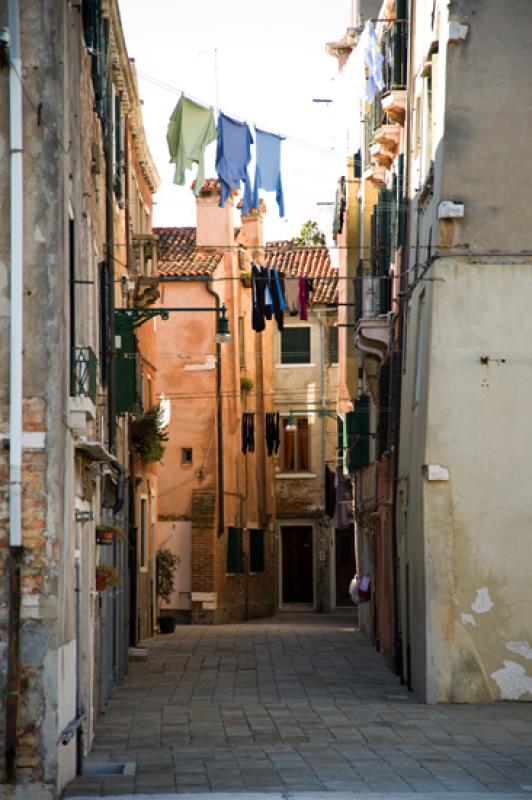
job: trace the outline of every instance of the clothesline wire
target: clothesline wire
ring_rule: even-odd
[[[200,105],[231,117],[234,119],[244,121],[259,130],[279,136],[283,140],[290,141],[301,146],[338,159],[345,159],[350,155],[346,152],[340,153],[328,148],[286,134],[282,134],[272,130],[267,126],[255,122],[249,121],[245,116],[227,111],[223,111],[217,104],[213,104],[205,101],[192,95],[187,92],[143,71],[136,69],[137,76],[158,87],[173,94],[177,97],[185,97]],[[110,57],[105,53],[92,48],[88,48],[88,52],[105,60],[110,64],[112,63]]]

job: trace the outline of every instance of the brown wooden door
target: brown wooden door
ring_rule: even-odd
[[[282,526],[282,600],[283,604],[292,603],[313,603],[313,567],[312,526]]]
[[[355,573],[354,536],[353,527],[345,529],[337,529],[335,532],[335,550],[336,584],[336,606],[345,606],[352,605],[352,601],[348,592],[350,583]]]

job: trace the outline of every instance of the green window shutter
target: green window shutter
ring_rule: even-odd
[[[369,465],[369,395],[363,395],[356,400],[355,411],[346,413],[347,445],[347,469],[350,474]]]
[[[310,327],[287,327],[281,333],[281,364],[310,363]]]
[[[265,568],[264,561],[264,531],[261,529],[250,529],[249,533],[250,549],[250,572],[263,572]]]
[[[120,332],[120,347],[116,347],[116,413],[120,414],[133,410],[135,399],[136,375],[136,352],[135,339],[133,329]]]
[[[243,532],[242,528],[230,527],[228,529],[227,558],[227,573],[241,573],[244,571],[243,566]]]

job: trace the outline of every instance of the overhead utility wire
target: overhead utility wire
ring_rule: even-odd
[[[299,145],[316,151],[334,158],[346,158],[350,155],[339,153],[329,148],[325,148],[318,145],[298,138],[293,136],[282,134],[272,130],[267,126],[248,120],[244,115],[238,114],[234,114],[228,111],[224,111],[216,104],[209,103],[186,92],[162,80],[137,69],[136,74],[143,79],[176,96],[180,97],[184,96],[196,103],[211,109],[219,113],[223,113],[235,119],[247,122],[260,130],[276,135],[284,140],[293,142]],[[87,48],[88,52],[101,58],[110,63],[112,62],[108,55],[93,48]]]

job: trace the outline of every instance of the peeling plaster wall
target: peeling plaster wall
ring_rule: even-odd
[[[428,619],[427,624],[429,649],[427,660],[429,699],[453,701],[503,699],[532,699],[532,598],[528,589],[532,522],[529,481],[532,464],[531,450],[522,444],[529,421],[532,378],[528,343],[530,339],[528,301],[532,287],[532,265],[454,265],[446,260],[434,270],[434,276],[446,278],[434,291],[433,335],[430,368],[429,423],[426,462],[443,464],[450,470],[450,481],[424,481]],[[483,366],[479,356],[488,355],[493,359]]]

